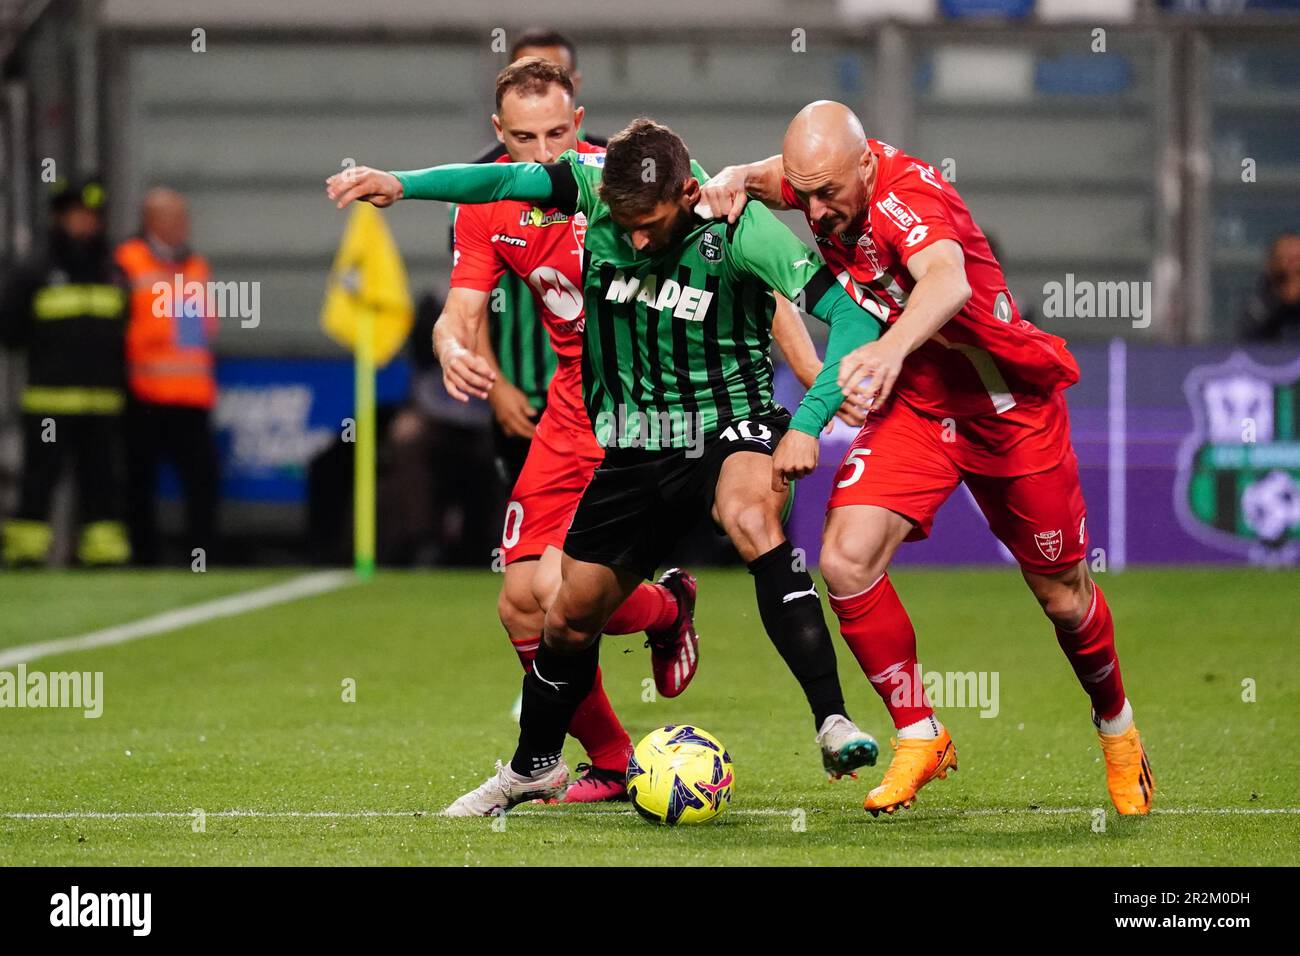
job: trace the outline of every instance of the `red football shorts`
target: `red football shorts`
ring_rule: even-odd
[[[501,544],[502,554],[507,565],[518,560],[541,557],[547,546],[561,548],[579,501],[604,453],[589,427],[575,427],[558,423],[549,413],[543,413],[534,433],[524,465],[513,489],[506,509]]]
[[[907,541],[928,538],[936,512],[962,481],[966,483],[996,537],[1005,544],[1025,571],[1051,575],[1075,565],[1086,555],[1086,509],[1079,481],[1077,459],[1067,437],[1042,470],[1010,477],[979,475],[962,469],[954,459],[960,455],[963,438],[941,422],[918,413],[901,400],[893,400],[882,415],[872,415],[852,443],[836,473],[827,508],[868,504],[889,509],[910,520],[915,526]],[[1047,414],[1061,414],[1053,407]]]

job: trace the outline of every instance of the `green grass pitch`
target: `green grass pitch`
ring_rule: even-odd
[[[508,713],[519,684],[519,667],[494,618],[498,577],[489,573],[382,573],[368,583],[120,645],[37,659],[28,670],[104,672],[104,715],[94,720],[69,710],[0,709],[0,865],[242,864],[598,864],[1047,865],[1294,864],[1300,861],[1300,655],[1296,654],[1298,573],[1217,569],[1135,570],[1101,579],[1117,617],[1125,682],[1158,779],[1157,810],[1147,819],[1119,819],[1110,807],[1087,704],[1037,607],[1014,571],[899,570],[894,580],[916,623],[926,670],[998,672],[999,713],[987,718],[971,707],[940,710],[958,747],[961,772],[922,790],[917,807],[891,818],[870,819],[860,804],[884,766],[832,785],[824,779],[802,695],[759,627],[749,577],[742,572],[705,569],[700,576],[701,671],[678,700],[642,700],[649,653],[632,637],[604,640],[605,685],[634,739],[663,723],[695,722],[726,742],[738,777],[732,809],[713,825],[673,830],[646,825],[626,805],[525,807],[501,821],[440,819],[433,813],[487,775],[513,749],[516,727]],[[0,574],[0,649],[69,636],[290,578],[294,572]],[[889,751],[885,711],[842,644],[840,672],[852,716]],[[342,700],[347,678],[355,680],[356,702]],[[1247,678],[1254,682],[1254,702],[1242,700]]]

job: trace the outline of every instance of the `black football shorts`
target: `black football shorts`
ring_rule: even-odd
[[[790,414],[778,406],[771,414],[728,422],[705,438],[698,453],[691,449],[644,450],[640,449],[609,449],[582,496],[564,543],[564,553],[577,560],[619,568],[650,579],[678,541],[688,533],[699,519],[711,513],[716,487],[724,460],[741,450],[771,455],[789,426]]]

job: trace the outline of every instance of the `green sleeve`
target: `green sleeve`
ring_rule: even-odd
[[[816,438],[842,404],[844,396],[837,382],[840,360],[852,350],[879,338],[882,331],[880,323],[855,303],[838,283],[833,283],[819,298],[812,311],[815,316],[829,323],[830,330],[822,368],[793,416],[790,427]]]
[[[812,314],[831,326],[822,369],[793,417],[791,427],[815,437],[826,426],[842,403],[843,396],[837,382],[839,362],[848,352],[880,336],[882,329],[877,319],[854,302],[816,253],[802,242],[766,206],[750,201],[738,221],[729,245],[733,267],[740,271],[757,277],[768,287],[794,302],[801,311]]]
[[[421,199],[460,203],[479,204],[507,200],[543,203],[552,196],[553,182],[545,167],[534,163],[487,163],[483,164],[451,164],[412,171],[392,171],[403,187],[403,199]]]
[[[801,303],[800,294],[824,265],[819,255],[798,239],[792,231],[761,203],[749,202],[732,229],[728,245],[730,265],[738,272],[756,277],[767,287],[798,304],[803,311],[810,311],[810,303]]]

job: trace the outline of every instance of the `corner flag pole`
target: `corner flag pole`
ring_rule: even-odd
[[[354,555],[356,575],[364,579],[370,578],[375,570],[376,455],[374,326],[375,317],[373,308],[364,305],[361,310],[354,353],[355,391],[354,520]]]

